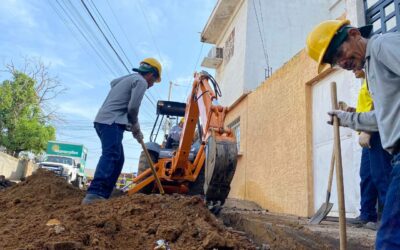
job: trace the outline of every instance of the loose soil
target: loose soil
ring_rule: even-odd
[[[11,187],[0,190],[0,249],[154,249],[156,241],[162,239],[167,241],[171,249],[256,249],[255,245],[242,233],[225,227],[215,216],[208,211],[200,197],[191,197],[179,195],[144,195],[140,194],[115,198],[89,205],[80,205],[84,192],[69,185],[63,179],[43,170],[39,170],[34,174],[23,181]]]

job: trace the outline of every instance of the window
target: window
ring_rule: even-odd
[[[240,118],[241,117],[237,118],[227,126],[232,129],[235,136],[236,137],[237,147],[238,152],[240,152]]]
[[[364,0],[365,11],[366,19],[366,24],[373,24],[373,34],[384,33],[388,32],[399,31],[400,23],[400,0]]]

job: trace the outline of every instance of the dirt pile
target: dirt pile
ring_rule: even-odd
[[[56,177],[51,173],[43,171],[37,171],[33,176],[29,177],[24,181],[0,192],[0,249],[154,249],[156,240],[166,240],[172,250],[183,249],[255,249],[254,245],[242,233],[229,230],[208,211],[199,197],[189,197],[178,195],[167,196],[153,195],[141,195],[125,196],[94,204],[85,206],[79,204],[85,193],[67,184],[60,178]]]

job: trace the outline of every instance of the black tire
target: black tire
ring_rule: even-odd
[[[73,186],[78,188],[81,189],[83,188],[82,179],[82,177],[81,176],[77,176],[75,180],[70,183],[73,185]]]
[[[147,161],[144,151],[142,151],[140,155],[138,169],[138,176],[146,170],[150,168],[150,167]],[[148,194],[152,193],[154,186],[154,182],[153,182],[143,188],[139,191],[141,193]],[[150,156],[154,164],[158,162],[158,158],[156,154],[152,151],[149,151]]]

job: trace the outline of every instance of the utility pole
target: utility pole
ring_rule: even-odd
[[[168,101],[170,101],[172,88],[173,82],[171,81],[168,83],[170,84],[169,88]]]

